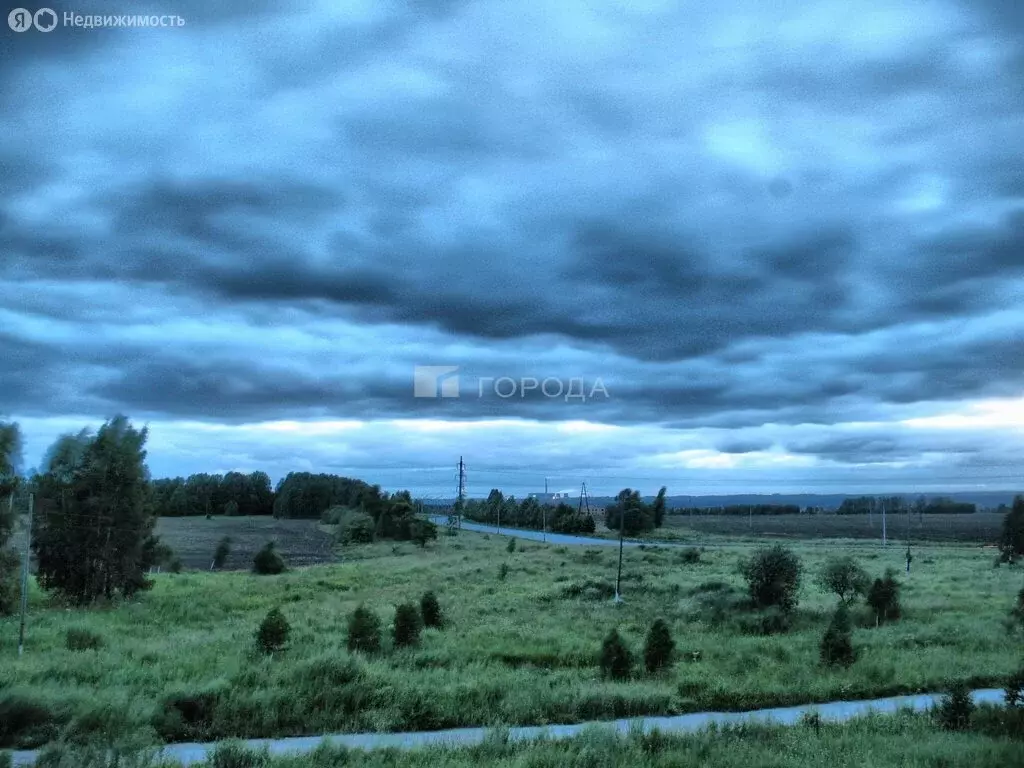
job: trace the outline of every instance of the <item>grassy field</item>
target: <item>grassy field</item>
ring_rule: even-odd
[[[818,663],[818,644],[835,604],[806,578],[794,629],[782,637],[752,634],[747,613],[731,607],[744,589],[737,567],[750,548],[725,546],[704,552],[699,563],[686,563],[684,551],[627,549],[623,580],[624,604],[609,601],[617,552],[522,543],[513,554],[506,551],[507,538],[464,532],[455,538],[443,537],[423,551],[410,544],[381,543],[345,550],[340,563],[309,567],[268,578],[243,572],[158,574],[155,589],[129,604],[71,612],[33,592],[25,656],[16,656],[17,624],[9,618],[0,623],[0,720],[23,725],[0,729],[0,744],[30,746],[54,737],[59,728],[80,736],[129,731],[144,740],[196,740],[370,730],[424,730],[468,725],[539,724],[717,709],[734,709],[932,690],[952,675],[980,686],[997,683],[1020,663],[1021,641],[1009,635],[1003,622],[1024,579],[1019,569],[994,568],[991,553],[976,545],[920,547],[904,589],[905,620],[876,629],[862,608],[853,637],[861,659],[848,670],[823,669]],[[426,630],[419,647],[368,658],[350,657],[345,650],[347,614],[363,601],[389,625],[396,602],[418,599],[426,588],[438,592],[448,623],[444,630]],[[666,673],[618,683],[601,680],[595,663],[602,639],[617,626],[638,655],[648,626],[657,616],[668,620],[680,652],[700,651],[700,661],[679,661]],[[901,549],[850,541],[793,545],[812,575],[829,553],[851,553],[874,575],[903,564]],[[272,607],[281,607],[293,627],[289,648],[272,659],[254,653],[253,632]],[[70,628],[84,628],[103,637],[99,650],[69,651],[64,643]],[[179,709],[167,708],[168,697],[178,697]],[[212,521],[190,519],[199,531]]]
[[[797,540],[843,538],[852,539],[881,539],[882,532],[880,516],[818,514],[814,515],[743,516],[739,515],[667,515],[662,529],[653,533],[652,537],[699,541],[705,538],[720,536],[789,539]],[[906,515],[889,515],[887,519],[887,535],[891,541],[905,544],[909,535],[910,541],[995,543],[999,540],[1004,514],[979,512],[971,514],[912,515],[908,523]]]
[[[204,517],[172,517],[159,519],[156,532],[164,543],[169,545],[187,568],[209,569],[217,542],[226,535],[232,538],[232,551],[225,566],[226,570],[247,570],[251,568],[253,555],[268,541],[275,540],[279,552],[295,567],[336,561],[333,549],[333,537],[319,526],[307,520],[279,519],[268,517],[234,517],[216,516],[209,520]]]

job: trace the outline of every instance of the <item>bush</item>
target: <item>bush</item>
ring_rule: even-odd
[[[274,542],[270,541],[258,552],[254,558],[253,565],[253,572],[263,575],[275,575],[283,572],[287,569],[281,556],[277,553]]]
[[[1022,588],[1018,594],[1017,602],[1010,615],[1014,626],[1024,631],[1024,588]]]
[[[8,693],[0,693],[0,748],[10,747],[19,748],[34,748],[55,737],[57,729],[57,716],[48,706],[40,701],[24,695]]]
[[[679,555],[679,560],[684,564],[695,564],[700,562],[701,558],[701,550],[695,547],[689,547],[682,550]]]
[[[257,630],[256,639],[258,647],[265,653],[273,653],[282,649],[287,641],[290,631],[290,625],[280,609],[275,608],[269,611]]]
[[[182,561],[178,557],[174,557],[170,562],[168,566],[170,572],[176,574],[181,573],[183,569]]]
[[[354,510],[347,510],[339,519],[337,534],[339,541],[343,544],[367,544],[373,542],[376,528],[373,518],[368,514]]]
[[[212,566],[213,569],[218,569],[224,566],[230,554],[230,548],[232,541],[228,535],[221,539],[216,548],[213,559]]]
[[[968,729],[975,706],[971,698],[967,683],[958,680],[950,685],[942,699],[938,711],[938,719],[941,726],[947,730],[959,731]]]
[[[360,604],[351,615],[348,624],[347,648],[351,652],[376,653],[381,650],[381,623],[379,618],[373,611]]]
[[[862,595],[867,591],[870,584],[870,577],[856,562],[852,557],[844,556],[829,559],[819,575],[817,582],[822,591],[833,593],[844,603],[851,603],[858,595]]]
[[[421,618],[416,606],[410,602],[396,606],[393,631],[394,644],[396,648],[412,646],[418,644],[422,625]]]
[[[856,660],[856,654],[852,644],[852,631],[848,608],[844,603],[840,603],[822,639],[820,646],[820,654],[822,663],[829,666],[848,666]]]
[[[625,680],[629,678],[632,665],[632,658],[628,649],[617,631],[613,628],[603,642],[600,659],[600,668],[604,677],[616,680]]]
[[[428,591],[423,594],[420,604],[422,620],[425,627],[439,628],[443,627],[443,619],[442,612],[437,597],[433,591]]]
[[[507,545],[506,550],[510,554],[516,552],[516,540],[513,536],[509,541]]]
[[[1010,708],[1024,708],[1024,666],[1019,669],[1007,678],[1005,692],[1005,696],[1006,706]]]
[[[437,527],[432,521],[420,519],[414,519],[409,523],[410,539],[423,549],[429,540],[437,540]]]
[[[239,516],[239,506],[236,500],[229,500],[224,506],[223,510],[223,514],[227,516]]]
[[[20,587],[18,575],[20,568],[20,559],[14,550],[0,546],[0,616],[11,615],[15,613],[20,603]]]
[[[777,546],[758,551],[744,566],[743,571],[748,584],[748,589],[755,606],[759,608],[778,607],[784,611],[792,611],[798,605],[798,594],[802,572],[800,561],[794,553],[782,546]]]
[[[666,622],[658,618],[651,626],[646,639],[644,651],[644,662],[648,673],[654,673],[662,669],[670,663],[675,645]]]
[[[504,581],[509,573],[509,568],[506,563],[502,563],[499,568],[498,575],[498,581]]]
[[[1015,497],[1011,510],[1004,516],[1001,540],[1002,551],[1007,555],[1009,560],[1015,557],[1024,555],[1024,496],[1019,495]]]
[[[213,725],[215,712],[220,702],[221,691],[213,690],[175,692],[165,697],[151,724],[165,742],[175,742],[206,741],[214,737]]]
[[[13,758],[9,752],[0,752],[0,768],[12,768],[13,764]]]
[[[894,571],[888,570],[883,578],[876,579],[868,591],[866,600],[867,604],[873,610],[877,623],[898,620],[901,615],[901,608],[899,594],[901,585],[895,578]]]
[[[103,647],[103,638],[98,634],[90,630],[82,628],[72,628],[67,630],[66,634],[65,643],[67,649],[73,651],[97,650]]]

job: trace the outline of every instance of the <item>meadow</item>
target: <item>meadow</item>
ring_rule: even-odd
[[[1009,634],[1004,622],[1024,581],[1019,568],[993,567],[993,552],[975,544],[916,546],[913,573],[902,575],[904,619],[877,628],[863,605],[855,610],[854,642],[860,659],[847,669],[819,665],[819,642],[836,602],[813,584],[813,576],[830,554],[851,554],[874,576],[904,565],[902,548],[861,541],[793,543],[806,572],[793,627],[787,634],[762,636],[756,619],[741,607],[745,585],[737,567],[751,547],[725,544],[702,552],[647,548],[626,549],[621,604],[612,603],[617,555],[615,548],[559,547],[523,541],[510,553],[507,538],[463,532],[420,548],[410,543],[379,543],[341,549],[340,562],[292,569],[281,576],[202,571],[156,574],[154,589],[127,603],[71,611],[33,590],[25,654],[16,656],[17,619],[0,622],[0,747],[34,747],[62,735],[72,740],[131,736],[137,744],[358,731],[430,730],[461,726],[534,725],[707,710],[731,710],[937,690],[953,677],[977,687],[997,685],[1021,663],[1021,640]],[[389,627],[396,602],[417,601],[427,589],[437,592],[445,617],[444,629],[425,629],[419,645],[366,657],[345,651],[348,614],[363,602]],[[668,621],[679,652],[672,668],[652,676],[638,669],[627,683],[602,680],[596,661],[604,636],[616,626],[638,657],[648,628],[656,617]],[[293,628],[286,650],[269,657],[255,651],[254,632],[268,610],[279,606]],[[68,630],[99,639],[93,649],[69,650]],[[214,521],[187,519],[197,530]]]

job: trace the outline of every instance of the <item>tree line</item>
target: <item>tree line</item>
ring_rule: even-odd
[[[486,500],[465,500],[462,507],[462,516],[470,521],[513,528],[540,530],[546,529],[552,532],[569,534],[580,533],[594,533],[596,526],[592,516],[561,501],[557,506],[542,505],[536,498],[528,498],[518,501],[512,496],[505,497],[499,489],[492,489]]]
[[[959,502],[947,497],[936,497],[931,499],[921,496],[912,501],[900,496],[886,497],[876,497],[865,496],[845,499],[836,510],[836,514],[850,515],[855,514],[881,514],[883,507],[888,514],[909,513],[921,515],[928,514],[972,514],[977,512],[977,505],[973,503]]]
[[[360,480],[320,474],[291,473],[273,491],[266,473],[197,474],[185,479],[152,480],[146,461],[147,428],[136,429],[125,416],[117,416],[104,423],[95,433],[88,429],[60,436],[45,453],[41,468],[27,478],[22,471],[22,435],[18,424],[0,422],[0,614],[13,612],[17,600],[19,557],[10,547],[19,512],[27,507],[27,494],[36,496],[30,539],[37,566],[37,584],[73,604],[86,604],[98,598],[130,597],[153,586],[147,575],[152,567],[170,561],[173,555],[154,532],[159,515],[218,514],[273,514],[284,517],[338,520],[343,514],[369,527],[371,537],[424,542],[436,536],[436,527],[414,515],[416,505],[408,491],[389,494]]]

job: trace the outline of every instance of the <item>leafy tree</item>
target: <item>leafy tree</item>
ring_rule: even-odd
[[[339,541],[344,544],[365,544],[373,542],[375,525],[371,516],[357,510],[350,510],[342,514],[338,524],[337,533]]]
[[[663,523],[666,510],[666,499],[667,487],[661,487],[652,506],[653,523],[655,528],[661,528]]]
[[[238,502],[232,498],[224,505],[223,512],[225,516],[238,516],[240,513],[239,509],[240,509]]]
[[[14,507],[15,494],[20,484],[19,472],[21,459],[22,439],[18,423],[0,423],[0,617],[14,612],[18,599],[18,589],[17,578],[19,558],[10,546],[12,536],[16,522]]]
[[[284,560],[276,550],[275,542],[271,541],[266,543],[262,549],[258,551],[253,560],[253,572],[262,575],[276,575],[286,571],[286,566]]]
[[[404,603],[397,606],[394,619],[393,636],[394,644],[396,648],[411,646],[418,643],[422,626],[421,616],[416,606],[412,603]]]
[[[1023,666],[1007,678],[1005,690],[1005,700],[1007,708],[1020,708],[1024,707],[1024,668]]]
[[[434,628],[441,628],[443,625],[443,615],[437,597],[433,591],[428,591],[423,594],[420,602],[421,614],[424,626]]]
[[[820,652],[822,663],[831,666],[848,666],[856,660],[856,653],[852,643],[852,629],[848,609],[845,603],[841,601],[821,641]]]
[[[975,706],[971,698],[969,689],[966,683],[962,681],[956,681],[949,685],[938,709],[938,717],[940,725],[947,730],[960,731],[968,729]]]
[[[224,566],[230,554],[232,540],[228,535],[221,539],[216,548],[213,559],[212,565],[212,569],[219,569]]]
[[[870,582],[870,578],[851,556],[844,556],[829,559],[818,577],[818,584],[823,591],[834,593],[844,603],[850,603],[858,596],[867,592]]]
[[[360,604],[350,616],[348,624],[347,647],[350,652],[376,653],[380,651],[381,645],[381,623],[379,618],[373,611]]]
[[[290,632],[290,625],[286,618],[278,608],[270,610],[259,626],[256,635],[256,642],[261,651],[268,654],[280,651],[286,643]]]
[[[759,608],[777,607],[787,612],[794,610],[798,603],[798,595],[802,573],[802,566],[797,556],[787,548],[779,545],[758,552],[744,565],[743,572],[748,584],[749,593],[755,606]]]
[[[511,554],[516,551],[516,540],[513,536],[512,538],[510,538],[506,547],[507,553]]]
[[[899,619],[901,614],[900,595],[900,583],[896,580],[894,571],[889,569],[883,578],[876,579],[868,591],[866,602],[875,614],[876,622],[893,621]]]
[[[92,439],[86,432],[60,438],[47,454],[45,474],[36,478],[39,511],[34,517],[32,543],[38,562],[37,578],[42,588],[54,591],[77,604],[85,604],[99,597],[112,598],[116,593],[128,597],[153,585],[144,576],[159,551],[153,531],[155,520],[149,503],[148,470],[145,464],[147,429],[136,430],[124,416],[118,416],[104,424]]]
[[[645,667],[649,673],[653,673],[667,666],[670,662],[675,645],[666,622],[658,618],[650,627],[646,640],[644,652]]]
[[[1016,495],[1011,510],[1004,515],[1001,541],[1002,549],[1008,560],[1024,555],[1024,496]]]
[[[632,657],[627,647],[617,631],[613,629],[606,637],[603,643],[599,662],[602,673],[605,677],[615,680],[626,680],[630,676],[632,664]]]
[[[625,535],[635,535],[639,533],[652,530],[654,526],[654,513],[642,500],[638,491],[627,488],[623,490],[618,494],[614,503],[606,507],[606,526],[611,530],[617,531],[621,529]]]

